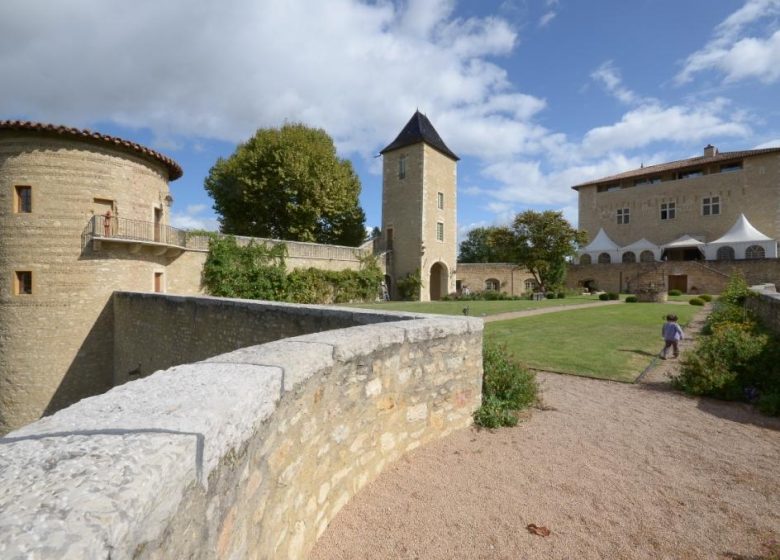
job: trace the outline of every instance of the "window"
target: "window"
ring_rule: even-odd
[[[638,186],[650,184],[656,184],[661,182],[661,177],[644,177],[634,181],[634,186]]]
[[[32,294],[32,271],[15,271],[14,291],[15,295],[28,295]]]
[[[485,290],[488,291],[499,291],[500,287],[500,282],[496,279],[487,279],[485,282]]]
[[[735,163],[724,164],[720,166],[720,173],[726,173],[733,172],[742,170],[743,166],[742,162],[737,162]]]
[[[617,209],[617,224],[629,224],[630,220],[629,208]]]
[[[678,173],[678,179],[685,179],[699,177],[703,175],[703,171],[700,169],[695,170],[683,171]]]
[[[676,203],[672,202],[667,203],[661,203],[660,210],[661,220],[670,220],[675,219],[676,215]]]
[[[386,228],[386,248],[388,251],[393,249],[393,232],[394,234],[393,228]]]
[[[400,179],[404,179],[406,175],[406,168],[407,156],[401,156],[398,161],[398,178]]]
[[[702,213],[704,216],[713,215],[720,215],[720,207],[719,196],[715,196],[713,197],[706,197],[702,199]]]
[[[622,256],[622,262],[625,263],[635,263],[636,261],[636,257],[635,253],[631,251],[626,251]]]
[[[733,248],[729,246],[724,246],[717,249],[716,255],[716,260],[721,261],[728,261],[735,260],[735,252]]]
[[[15,198],[14,211],[17,213],[32,213],[32,205],[31,186],[15,186]]]
[[[620,183],[611,183],[613,184],[600,185],[598,186],[597,191],[598,192],[611,192],[616,191],[621,189],[621,187]]]
[[[444,193],[438,191],[437,196],[437,208],[441,210],[442,209],[444,209]]]
[[[163,293],[163,273],[159,272],[154,272],[154,291],[158,293]]]
[[[436,237],[437,241],[439,241],[443,242],[444,240],[444,223],[442,222],[437,222],[436,227]]]
[[[763,247],[756,245],[754,245],[747,248],[745,254],[745,259],[761,259],[765,258],[765,251]]]
[[[598,255],[598,263],[601,264],[610,264],[611,262],[611,258],[609,254],[605,252]]]
[[[524,284],[525,286],[525,290],[526,292],[530,292],[536,290],[538,287],[538,285],[534,279],[526,279]]]
[[[640,262],[654,262],[655,260],[655,256],[653,252],[649,250],[645,250],[640,253]]]
[[[590,255],[588,254],[583,254],[580,258],[580,264],[583,265],[588,265],[592,264],[592,260]]]

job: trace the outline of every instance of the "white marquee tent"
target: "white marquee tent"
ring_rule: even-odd
[[[777,242],[759,231],[748,221],[744,214],[740,214],[738,219],[728,232],[705,247],[705,256],[707,260],[722,260],[754,258],[777,258]]]
[[[602,262],[598,258],[603,254],[608,254],[611,263],[616,263],[620,262],[620,248],[606,233],[602,227],[591,242],[580,251],[580,262],[582,265],[582,255],[589,255],[592,263]]]
[[[653,261],[658,261],[661,257],[661,248],[653,243],[644,238],[643,238],[629,245],[620,248],[620,253],[621,261],[626,262],[648,262],[642,259],[642,255],[647,251],[651,252],[653,256]],[[634,260],[625,260],[629,257],[624,256],[628,253],[633,253],[634,257]]]

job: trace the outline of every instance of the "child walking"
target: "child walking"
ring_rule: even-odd
[[[684,336],[681,326],[677,323],[678,317],[674,314],[668,314],[666,317],[666,321],[662,328],[662,335],[665,341],[665,345],[660,355],[661,359],[666,359],[667,352],[670,347],[673,349],[673,357],[677,358],[679,354],[678,342],[684,338]]]

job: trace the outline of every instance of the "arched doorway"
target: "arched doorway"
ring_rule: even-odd
[[[445,295],[447,295],[448,277],[448,273],[446,265],[440,262],[437,262],[431,267],[430,272],[429,284],[430,294],[430,300],[432,301],[441,299]]]

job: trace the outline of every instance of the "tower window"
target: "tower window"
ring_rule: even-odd
[[[444,209],[444,193],[438,191],[437,196],[437,208],[441,210],[442,209]]]
[[[407,156],[401,156],[398,161],[398,178],[400,179],[404,179],[406,175],[406,170]]]
[[[158,293],[162,293],[164,291],[163,286],[163,272],[154,272],[154,291]]]
[[[706,216],[711,215],[720,215],[720,205],[719,196],[715,196],[713,197],[706,197],[702,199],[702,215]]]
[[[394,233],[393,228],[386,228],[386,249],[388,250],[392,250],[393,248],[393,235]]]
[[[32,271],[15,271],[14,293],[17,295],[28,295],[32,294]]]
[[[436,227],[436,237],[437,241],[439,241],[443,242],[444,240],[444,223],[442,222],[437,222]]]
[[[32,205],[31,186],[15,186],[15,213],[32,213]]]

